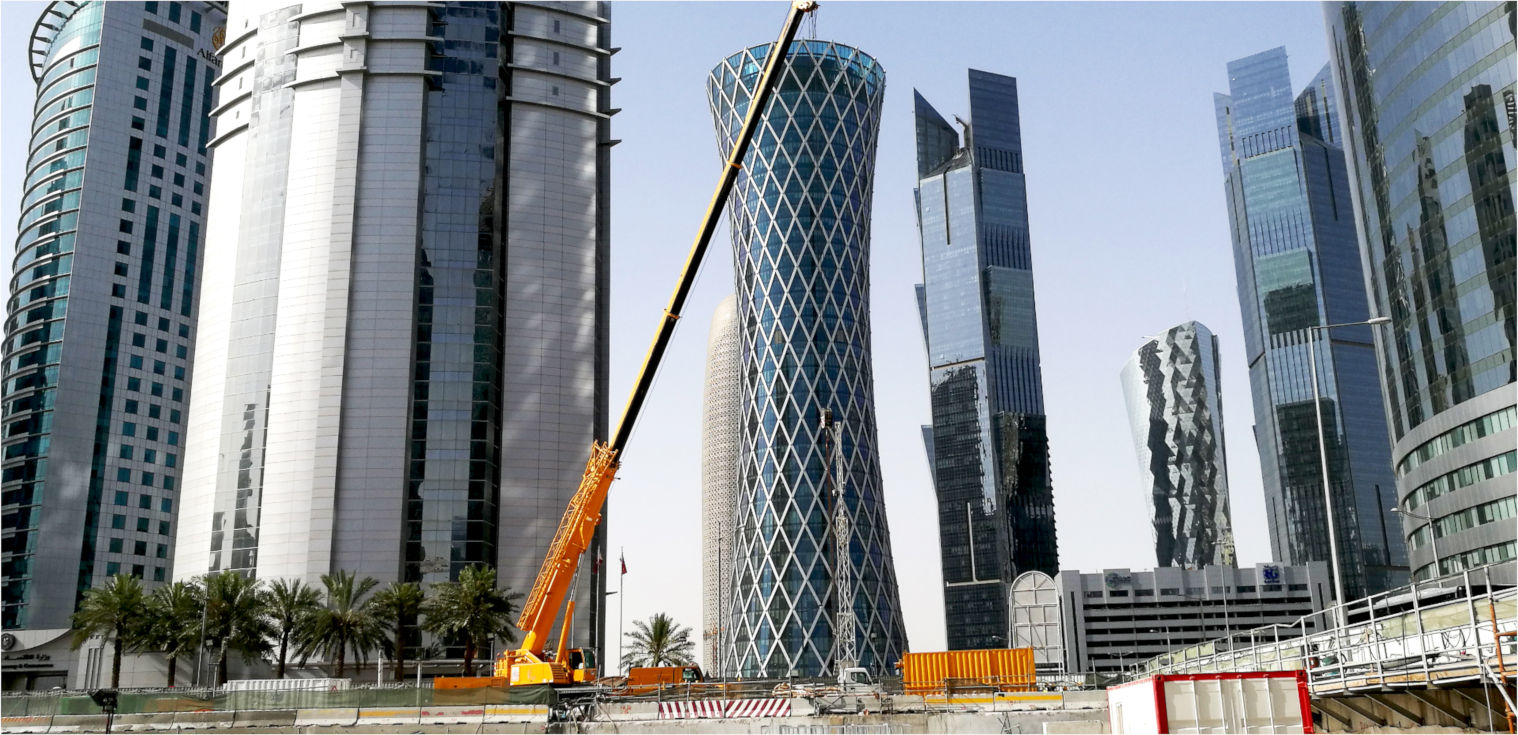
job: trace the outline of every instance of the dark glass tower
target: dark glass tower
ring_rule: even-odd
[[[741,386],[734,590],[725,634],[736,673],[746,676],[816,676],[835,670],[838,640],[854,639],[858,664],[881,673],[890,670],[906,647],[880,477],[874,409],[869,316],[869,242],[873,173],[885,73],[873,58],[848,46],[822,41],[795,41],[775,96],[763,118],[728,207],[734,246]],[[722,154],[731,148],[770,46],[766,43],[728,57],[711,72],[707,89]],[[848,520],[848,584],[841,594],[853,605],[853,636],[837,636],[835,574],[840,569],[834,534],[833,482],[841,483]],[[831,456],[821,426],[824,411],[831,411],[841,429],[841,457]]]
[[[1511,2],[1421,3],[1325,3],[1336,83],[1342,92],[1343,122],[1362,252],[1373,309],[1393,321],[1379,336],[1377,356],[1391,431],[1396,477],[1395,502],[1407,509],[1401,524],[1415,579],[1501,562],[1511,576],[1518,532],[1514,474],[1518,469],[1518,432],[1515,428],[1515,197],[1515,148],[1515,5]]]
[[[1025,182],[1015,78],[970,69],[970,119],[962,136],[915,92],[918,186],[916,191],[924,280],[917,293],[929,360],[933,425],[924,431],[938,500],[948,646],[952,649],[1007,647],[1009,587],[1019,573],[1030,571],[1058,574],[1057,546],[1041,378]]]
[[[118,573],[140,577],[148,587],[168,580],[173,559],[173,528],[182,491],[185,425],[207,204],[209,119],[220,63],[212,40],[225,23],[225,2],[53,2],[38,17],[30,43],[30,69],[37,84],[6,323],[4,355],[3,628],[66,630],[81,593]],[[11,89],[7,105],[21,105],[26,95]],[[64,683],[33,671],[34,681]]]
[[[1346,599],[1394,587],[1406,581],[1406,550],[1389,510],[1395,499],[1384,413],[1376,378],[1371,326],[1355,326],[1314,332],[1309,327],[1365,321],[1369,316],[1332,86],[1326,68],[1293,100],[1285,50],[1278,48],[1229,63],[1230,93],[1214,95],[1254,410],[1272,552],[1277,561],[1293,565],[1330,558],[1309,348],[1315,344],[1336,533]]]

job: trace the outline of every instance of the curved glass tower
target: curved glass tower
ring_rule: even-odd
[[[703,610],[701,654],[708,672],[721,672],[724,659],[719,650],[720,632],[725,627],[721,605],[731,589],[732,563],[732,523],[736,498],[741,396],[741,374],[739,370],[739,334],[734,295],[730,294],[719,303],[710,325],[703,399],[702,453],[702,478]]]
[[[1339,88],[1359,239],[1374,312],[1393,320],[1378,336],[1376,348],[1391,433],[1396,495],[1386,503],[1403,506],[1402,525],[1413,576],[1418,580],[1502,561],[1509,575],[1518,554],[1514,473],[1518,472],[1515,339],[1515,200],[1518,196],[1514,139],[1518,121],[1515,111],[1515,6],[1512,2],[1422,3],[1325,2],[1335,79]]]
[[[883,672],[897,661],[906,644],[879,474],[870,355],[868,251],[873,172],[885,73],[873,58],[848,46],[822,41],[796,41],[776,95],[765,115],[729,205],[734,250],[742,387],[734,600],[727,639],[739,675],[750,676],[820,675],[833,671],[836,658],[832,479],[840,482],[850,527],[848,588],[841,595],[852,604],[856,626],[853,635],[859,665]],[[730,56],[710,72],[707,88],[722,154],[731,148],[770,45],[766,43]],[[831,461],[821,427],[824,410],[841,425],[841,462]]]
[[[208,119],[220,62],[213,39],[225,20],[225,2],[53,2],[46,6],[34,27],[28,54],[36,91],[7,315],[4,355],[3,627],[7,630],[67,629],[79,595],[114,574],[134,575],[150,587],[169,578],[183,449],[208,177]],[[34,683],[60,683],[47,671],[23,673]],[[6,98],[19,106],[23,97],[18,90]]]
[[[1151,503],[1157,565],[1197,568],[1212,565],[1233,565],[1234,555],[1227,484],[1217,338],[1201,323],[1190,321],[1176,326],[1142,344],[1123,368],[1121,378],[1142,482]]]

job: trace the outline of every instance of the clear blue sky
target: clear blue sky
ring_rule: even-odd
[[[876,392],[886,500],[911,649],[922,651],[944,646],[935,505],[918,426],[929,422],[925,359],[912,289],[922,274],[911,199],[915,173],[910,92],[917,87],[943,114],[967,114],[966,69],[975,68],[1018,77],[1061,564],[1063,568],[1153,567],[1144,486],[1131,449],[1118,373],[1142,339],[1190,318],[1205,323],[1220,337],[1230,486],[1240,564],[1268,561],[1269,555],[1211,93],[1227,89],[1225,64],[1234,59],[1283,44],[1290,55],[1294,85],[1305,84],[1328,60],[1321,8],[1317,3],[860,3],[831,0],[817,12],[815,37],[852,44],[876,57],[887,70],[885,113],[876,171],[871,276]],[[725,54],[775,38],[788,6],[779,2],[617,3],[613,5],[613,74],[624,80],[613,88],[613,135],[624,142],[613,149],[612,413],[619,413],[721,167],[703,88],[706,74]],[[627,549],[626,621],[665,611],[693,628],[700,627],[700,403],[707,326],[716,303],[731,290],[731,249],[723,223],[610,497],[610,546]],[[0,3],[4,112],[0,122],[0,217],[7,282],[33,90],[26,66],[26,39],[42,3]]]

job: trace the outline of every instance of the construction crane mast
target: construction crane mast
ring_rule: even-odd
[[[841,672],[858,664],[857,638],[854,609],[854,591],[852,562],[849,550],[852,533],[845,497],[844,460],[842,449],[842,424],[835,421],[831,409],[824,409],[822,431],[828,455],[824,466],[831,464],[831,471],[828,476],[833,513],[831,523],[834,540],[834,557],[835,565],[833,577],[835,608],[833,637],[835,642],[834,661],[836,672]]]
[[[592,680],[597,675],[592,665],[575,666],[575,659],[586,662],[583,652],[568,650],[567,643],[575,602],[569,600],[555,657],[545,659],[544,647],[560,607],[564,606],[582,555],[588,547],[599,525],[608,491],[630,436],[725,205],[734,186],[761,116],[778,85],[790,46],[804,17],[816,8],[814,0],[795,0],[776,44],[771,49],[751,99],[749,107],[674,292],[662,318],[611,443],[593,442],[589,459],[578,488],[567,507],[516,625],[523,633],[521,648],[504,652],[497,661],[495,675],[506,677],[511,685],[568,684]]]

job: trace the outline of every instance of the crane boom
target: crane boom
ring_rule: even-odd
[[[512,685],[573,682],[573,673],[565,668],[563,651],[552,662],[543,658],[543,648],[558,612],[565,602],[582,553],[587,549],[600,522],[606,497],[626,446],[721,215],[721,211],[733,189],[762,114],[779,82],[780,73],[803,17],[817,7],[813,0],[794,0],[779,38],[769,53],[743,123],[724,168],[678,282],[650,346],[611,443],[594,442],[581,482],[564,514],[516,625],[524,634],[520,649],[504,653],[497,666],[497,676],[507,676]],[[566,616],[565,629],[571,624]]]

